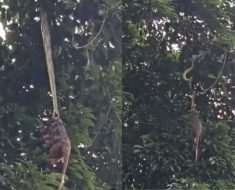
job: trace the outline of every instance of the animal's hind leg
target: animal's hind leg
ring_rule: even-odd
[[[61,159],[62,155],[62,144],[59,142],[55,144],[50,148],[49,158],[50,162],[52,165],[56,165],[59,159]]]

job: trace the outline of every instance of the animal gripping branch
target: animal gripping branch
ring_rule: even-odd
[[[62,162],[63,166],[61,180],[61,182],[58,188],[58,190],[62,189],[64,183],[65,173],[67,169],[71,150],[71,146],[70,141],[63,123],[61,119],[59,118],[59,114],[57,100],[54,69],[52,55],[51,40],[48,21],[47,14],[43,6],[43,4],[42,0],[39,1],[40,5],[41,30],[42,34],[43,44],[45,55],[48,73],[53,103],[53,116],[51,122],[47,127],[46,131],[43,136],[45,141],[45,143],[51,144],[51,146],[49,155],[50,163],[55,166],[58,162]]]

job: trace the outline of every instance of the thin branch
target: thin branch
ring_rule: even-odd
[[[97,140],[98,136],[100,133],[104,125],[108,119],[109,115],[111,111],[112,106],[110,105],[112,104],[110,104],[106,114],[105,115],[105,119],[103,119],[100,121],[100,125],[98,130],[96,134],[92,140],[91,145],[90,144],[89,148],[93,146],[95,141]]]
[[[208,88],[202,90],[204,91],[201,92],[197,92],[196,95],[200,95],[204,94],[209,90],[215,86],[222,75],[227,61],[227,50],[225,53],[225,56],[223,64],[219,73],[216,79]]]
[[[117,112],[114,107],[114,112],[120,124],[122,124],[122,121]],[[112,100],[109,92],[107,88],[105,89],[108,95],[109,100],[111,105],[112,105]]]
[[[92,44],[97,38],[100,34],[103,29],[104,25],[106,21],[106,18],[104,18],[104,19],[101,26],[99,30],[93,39],[90,40],[87,44],[80,46],[73,45],[74,48],[76,49],[80,49],[85,48]]]
[[[91,65],[90,64],[90,58],[89,51],[88,48],[86,54],[87,52],[87,66]]]

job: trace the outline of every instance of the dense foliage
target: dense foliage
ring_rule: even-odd
[[[234,33],[235,25],[235,8],[234,1],[226,0],[217,1],[211,0],[196,1],[192,0],[168,0],[164,1],[154,0],[123,0],[123,8],[123,84],[124,88],[123,113],[123,183],[124,189],[235,189],[235,158],[234,107],[234,59],[235,37]],[[188,121],[188,115],[190,108],[190,91],[188,83],[182,79],[182,75],[185,69],[190,67],[193,62],[195,66],[193,72],[195,90],[198,94],[196,98],[196,103],[203,122],[203,131],[200,144],[199,162],[194,162],[194,152],[193,133]]]
[[[111,186],[120,188],[121,172],[121,108],[122,104],[121,97],[121,74],[122,70],[121,59],[121,6],[120,1],[108,0],[99,1],[93,0],[53,0],[46,3],[51,32],[58,99],[61,116],[65,123],[72,143],[72,153],[67,174],[68,178],[66,185],[67,189],[73,190],[77,189],[82,190],[107,189]],[[5,38],[3,33],[0,38],[0,149],[1,156],[0,169],[0,189],[33,190],[31,189],[49,190],[56,189],[59,183],[61,168],[55,169],[48,165],[48,147],[44,145],[40,133],[41,127],[39,119],[50,114],[52,109],[52,100],[48,93],[49,85],[42,42],[38,5],[38,1],[31,0],[27,1],[21,0],[0,0],[0,21],[5,31]]]

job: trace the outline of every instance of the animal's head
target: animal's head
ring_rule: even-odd
[[[55,126],[59,125],[63,124],[63,122],[58,116],[54,116],[54,118],[53,116],[50,122],[50,127],[57,127]]]

